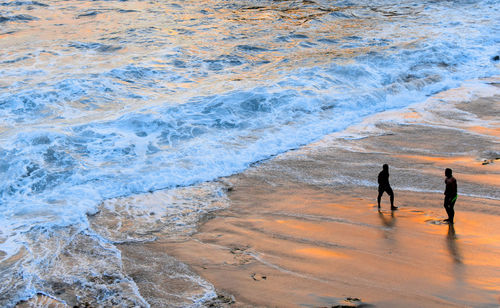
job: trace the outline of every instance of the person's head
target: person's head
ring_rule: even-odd
[[[383,166],[383,170],[386,171],[388,171],[389,167],[388,164],[384,164]]]
[[[452,169],[448,168],[446,168],[445,171],[445,176],[448,178],[452,177]]]

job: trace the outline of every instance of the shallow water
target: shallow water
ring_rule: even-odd
[[[0,140],[0,239],[1,277],[8,279],[0,287],[0,304],[9,306],[38,292],[56,297],[54,283],[76,281],[90,290],[102,287],[101,304],[130,301],[147,306],[130,279],[121,274],[119,254],[112,244],[117,240],[91,229],[86,215],[95,213],[102,202],[117,197],[128,197],[156,190],[195,185],[245,170],[251,164],[316,140],[327,134],[341,130],[371,114],[423,101],[428,96],[459,85],[465,80],[499,74],[498,63],[491,59],[499,52],[500,8],[497,1],[402,1],[395,5],[390,1],[259,1],[166,1],[0,1]],[[104,269],[93,268],[77,273],[67,270],[53,271],[63,252],[83,233],[92,240],[85,245],[105,252],[117,279],[102,284],[88,281],[89,276],[103,277]],[[162,213],[161,225],[171,225],[170,219],[180,220],[177,227],[168,229],[175,234],[189,229],[195,216],[183,215],[183,210],[200,216],[218,206],[218,201],[199,203],[200,198],[209,194],[224,195],[220,185],[205,189],[204,184],[179,202],[169,197],[159,202],[177,207],[175,211]],[[119,297],[113,288],[128,295],[126,299]]]

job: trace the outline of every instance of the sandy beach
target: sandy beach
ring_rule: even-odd
[[[3,1],[0,18],[0,307],[169,307],[500,307],[500,39],[500,7],[497,1],[308,1],[245,0],[175,1],[108,0],[110,1]],[[448,226],[444,207],[445,171],[450,167],[458,183],[455,223]],[[387,164],[397,209],[392,211],[389,196],[384,194],[381,208],[377,207],[378,175]]]
[[[220,289],[236,298],[236,306],[292,307],[297,306],[313,307],[370,304],[380,307],[432,307],[445,306],[494,307],[498,305],[499,287],[498,236],[494,236],[500,219],[487,215],[460,211],[460,218],[455,227],[437,223],[443,216],[440,210],[425,207],[425,203],[419,203],[422,207],[403,208],[396,212],[385,210],[378,212],[370,203],[370,199],[348,194],[341,196],[316,188],[291,185],[266,191],[247,188],[261,197],[243,195],[235,191],[234,196],[240,206],[237,210],[225,211],[203,226],[200,233],[188,242],[176,243],[160,242],[146,246],[147,251],[164,251],[189,265],[198,273]],[[399,200],[406,202],[419,198],[419,194],[410,194]],[[424,201],[437,203],[440,196],[433,196]],[[357,191],[361,195],[370,191]]]
[[[410,307],[496,307],[500,304],[500,202],[499,198],[500,174],[499,148],[500,124],[500,96],[484,97],[463,89],[446,92],[440,95],[449,99],[445,104],[439,96],[425,103],[402,110],[382,113],[342,133],[331,135],[316,143],[281,155],[256,165],[243,173],[221,180],[227,188],[230,207],[205,215],[193,235],[173,238],[157,232],[154,242],[119,244],[125,270],[136,282],[141,293],[153,306],[184,305],[174,294],[196,294],[197,289],[177,276],[161,275],[162,266],[173,266],[194,272],[216,287],[218,298],[204,305],[244,307],[341,307],[345,306]],[[456,221],[453,226],[441,222],[447,216],[443,208],[444,168],[452,168],[459,184],[459,198],[456,205]],[[384,195],[380,212],[376,205],[376,177],[383,163],[390,164],[391,184],[395,191],[397,211],[391,211],[388,196]],[[457,96],[462,99],[469,94],[471,102],[453,101],[450,97]]]
[[[425,102],[402,110],[385,112],[369,118],[345,131],[330,135],[315,143],[277,156],[254,166],[242,173],[196,187],[197,202],[209,202],[214,209],[202,212],[195,207],[181,213],[165,214],[153,224],[148,216],[158,216],[160,209],[172,202],[188,202],[161,191],[103,203],[99,213],[90,217],[92,228],[103,235],[114,240],[121,253],[122,270],[137,285],[138,291],[151,307],[184,307],[188,306],[235,307],[498,307],[500,303],[500,139],[500,95],[486,96],[499,85],[493,80],[486,90],[469,87],[447,91]],[[458,181],[459,193],[454,226],[443,223],[446,214],[443,208],[444,168],[452,168]],[[376,205],[377,186],[376,177],[383,163],[390,164],[390,178],[399,210],[391,211],[388,195],[383,196],[381,210]],[[22,307],[40,306],[63,307],[63,303],[41,295],[17,306]],[[178,229],[166,218],[184,215],[191,224]],[[71,306],[75,296],[69,288],[61,287],[60,297]],[[225,198],[213,193],[215,186],[224,187]],[[194,192],[189,189],[176,195],[187,197]],[[140,214],[134,213],[129,204],[136,204]],[[157,204],[154,212],[143,204]]]

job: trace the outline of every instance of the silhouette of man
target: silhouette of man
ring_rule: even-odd
[[[391,210],[394,210],[398,208],[394,206],[394,194],[392,189],[389,183],[389,166],[386,164],[383,165],[383,170],[379,173],[378,178],[378,185],[379,183],[378,192],[378,198],[377,196],[378,207],[380,210],[380,206],[381,198],[384,192],[386,192],[390,197],[391,206]]]
[[[446,186],[444,194],[445,195],[444,200],[444,207],[448,215],[448,219],[443,220],[453,225],[454,214],[455,214],[454,210],[454,206],[458,196],[457,193],[457,183],[456,179],[452,175],[452,170],[449,168],[445,168],[445,177],[446,175],[445,182]]]

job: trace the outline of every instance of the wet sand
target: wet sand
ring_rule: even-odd
[[[360,190],[354,193],[338,194],[314,187],[290,184],[273,188],[258,187],[258,182],[244,181],[250,186],[239,186],[232,195],[235,206],[218,214],[216,218],[206,223],[192,240],[180,243],[158,242],[146,246],[152,251],[162,250],[191,266],[196,272],[222,290],[235,296],[238,306],[276,306],[281,307],[304,306],[308,307],[331,306],[349,303],[348,298],[358,298],[364,303],[373,304],[379,307],[497,306],[500,294],[499,223],[499,217],[458,210],[456,226],[450,226],[438,222],[444,217],[440,209],[425,208],[425,202],[440,203],[441,195],[429,196],[414,207],[405,206],[391,213],[386,204],[380,213],[373,205],[372,199],[362,197],[374,193],[367,190]],[[422,199],[418,194],[406,194],[398,199],[401,203]],[[463,205],[470,200],[462,199]],[[350,304],[360,304],[352,300]]]
[[[136,282],[140,292],[152,306],[173,304],[175,294],[189,294],[191,286],[184,281],[161,275],[162,266],[182,266],[180,262],[215,286],[220,298],[206,304],[214,306],[318,307],[347,306],[408,307],[498,307],[500,303],[500,132],[500,96],[475,98],[469,103],[424,104],[401,111],[379,114],[344,132],[331,135],[316,143],[256,165],[245,172],[222,180],[228,186],[229,208],[206,215],[193,235],[176,238],[156,234],[156,240],[148,243],[132,243],[118,245],[122,253],[124,270]],[[442,207],[445,167],[453,168],[459,187],[459,196],[456,206],[456,223],[452,226],[441,222],[447,215]],[[398,211],[390,211],[388,196],[384,195],[380,212],[376,205],[376,177],[384,162],[390,165],[391,183],[395,192]]]

